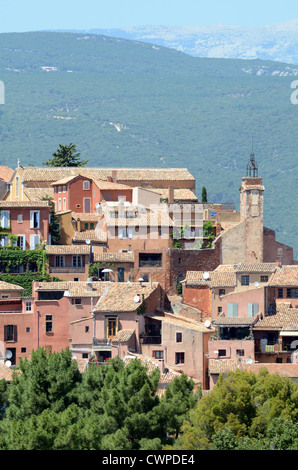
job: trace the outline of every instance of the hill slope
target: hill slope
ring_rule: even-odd
[[[187,167],[197,180],[197,194],[200,199],[201,186],[207,186],[209,202],[234,202],[239,207],[239,187],[251,149],[251,136],[254,135],[254,148],[260,174],[264,179],[265,191],[265,225],[277,231],[277,240],[295,246],[296,258],[298,254],[296,206],[297,202],[297,142],[295,138],[298,119],[298,107],[291,103],[291,84],[298,70],[286,64],[264,61],[195,58],[174,50],[143,43],[97,35],[64,33],[13,33],[0,35],[0,78],[5,86],[5,104],[0,105],[0,164],[16,167],[18,157],[23,165],[39,165],[46,161],[60,144],[75,143],[83,159],[88,159],[90,166]]]

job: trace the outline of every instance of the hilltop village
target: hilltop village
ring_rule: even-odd
[[[273,230],[263,226],[263,200],[265,188],[252,152],[239,182],[240,212],[236,211],[233,205],[199,201],[196,195],[196,181],[187,169],[56,167],[22,167],[19,161],[15,170],[1,166],[0,181],[1,241],[0,260],[0,377],[8,377],[21,358],[30,358],[31,351],[41,347],[54,352],[69,348],[83,371],[94,360],[101,368],[111,358],[118,356],[126,362],[138,357],[150,369],[160,367],[160,391],[164,390],[176,376],[185,373],[206,391],[212,389],[220,374],[240,368],[257,372],[262,368],[298,380],[298,358],[296,354],[298,334],[298,262],[293,259],[293,249],[277,241]]]

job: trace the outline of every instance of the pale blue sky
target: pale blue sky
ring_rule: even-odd
[[[74,29],[115,28],[145,25],[208,25],[221,23],[225,24],[246,26],[267,25],[292,20],[298,18],[297,0],[198,0],[61,0],[0,0],[0,32],[19,32],[50,29]]]

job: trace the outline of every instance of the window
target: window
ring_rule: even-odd
[[[10,211],[2,210],[1,213],[1,227],[4,228],[9,228],[10,224]]]
[[[35,250],[40,241],[39,236],[40,235],[31,235],[30,238],[30,248],[31,250]]]
[[[182,333],[180,332],[176,332],[176,342],[182,342]]]
[[[73,255],[72,260],[72,266],[75,267],[81,267],[82,265],[82,256],[80,255]]]
[[[222,313],[222,307],[218,307],[217,310],[217,312],[218,314]]]
[[[18,238],[16,245],[22,250],[25,250],[26,248],[26,242],[25,235],[19,235]]]
[[[66,210],[66,198],[63,198],[63,210]]]
[[[58,267],[65,267],[65,257],[62,255],[56,255],[55,258],[55,266]]]
[[[144,281],[145,282],[149,282],[149,273],[141,273],[141,277]]]
[[[225,289],[219,289],[219,296],[221,296],[225,295]]]
[[[17,218],[17,222],[19,223],[23,223],[23,215],[22,214],[18,214]]]
[[[298,288],[287,288],[287,298],[298,298]]]
[[[78,276],[77,278],[76,276],[73,280],[74,282],[78,282],[79,280]]]
[[[40,222],[40,211],[30,211],[30,228],[36,229],[39,228]]]
[[[283,298],[283,288],[278,288],[278,298]]]
[[[61,209],[61,198],[59,198],[58,201],[58,210],[60,213]]]
[[[52,315],[46,315],[45,328],[46,333],[51,333],[53,330],[53,328]]]
[[[226,355],[226,350],[222,349],[219,349],[218,352],[218,356],[221,357],[225,357]]]
[[[90,188],[90,182],[88,180],[84,180],[86,181],[83,181],[83,189],[85,190],[89,190]]]
[[[26,353],[26,348],[24,347],[21,348],[21,353]]]
[[[89,354],[87,353],[82,353],[82,358],[84,359],[88,359],[89,358]]]
[[[253,317],[258,314],[259,308],[259,304],[257,303],[248,303],[248,317]]]
[[[162,254],[150,253],[140,253],[139,256],[139,265],[140,267],[144,266],[153,267],[162,267]]]
[[[15,197],[18,198],[19,198],[19,177],[16,177],[15,188]]]
[[[90,230],[93,230],[94,228],[94,223],[90,223]]]
[[[30,333],[30,327],[26,327],[26,332],[29,333]]]
[[[58,192],[61,193],[61,186],[58,187]]]
[[[81,298],[73,298],[72,300],[72,304],[75,305],[81,305],[82,303]]]
[[[112,338],[116,336],[117,330],[117,318],[115,317],[111,317],[107,319],[107,336],[108,338]]]
[[[152,354],[155,359],[163,359],[164,355],[163,354],[163,350],[159,350],[161,351],[153,351],[153,353]]]
[[[118,229],[118,237],[119,239],[126,238],[133,238],[133,230],[126,227],[122,229]]]
[[[63,189],[64,194],[66,191],[66,186],[64,184]]]
[[[27,312],[31,312],[32,310],[32,302],[30,301],[26,301],[25,306],[25,311]]]
[[[260,278],[260,282],[268,282],[268,275],[261,275]]]
[[[237,317],[238,315],[238,304],[236,303],[228,303],[227,306],[227,316],[230,317]]]
[[[241,285],[244,286],[248,286],[249,284],[249,275],[242,275],[241,278]]]
[[[9,342],[16,342],[17,340],[17,326],[15,325],[5,325],[4,328],[4,341]]]
[[[88,230],[89,226],[88,222],[87,224],[86,222],[84,225],[85,230]]]
[[[243,357],[244,355],[244,349],[236,349],[236,355],[239,356]]]
[[[175,364],[184,364],[185,358],[185,353],[183,352],[176,352],[175,359]]]
[[[85,333],[88,333],[89,331],[89,326],[85,326]]]

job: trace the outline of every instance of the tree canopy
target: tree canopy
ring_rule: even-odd
[[[88,162],[88,160],[82,161],[80,159],[80,154],[78,151],[76,154],[76,145],[71,143],[67,145],[61,145],[60,143],[58,149],[52,154],[53,158],[43,163],[44,165],[54,167],[80,167],[85,166]]]
[[[193,388],[193,382],[184,374],[174,380],[161,398],[157,392],[160,374],[158,367],[150,374],[137,358],[126,365],[118,357],[99,367],[92,363],[84,373],[79,372],[77,362],[73,359],[70,351],[66,350],[56,353],[49,353],[40,348],[32,352],[31,359],[20,361],[20,374],[15,374],[8,390],[3,386],[0,390],[0,401],[6,405],[5,415],[0,422],[0,449],[16,450],[157,450],[172,444],[191,408],[195,406],[197,400]]]
[[[181,428],[182,432],[174,447],[185,450],[212,449],[231,450],[250,450],[265,449],[269,450],[278,449],[289,450],[298,449],[298,385],[289,378],[269,373],[267,369],[263,369],[257,374],[246,371],[238,371],[221,376],[213,389],[199,401],[197,406],[190,411],[190,415]]]

